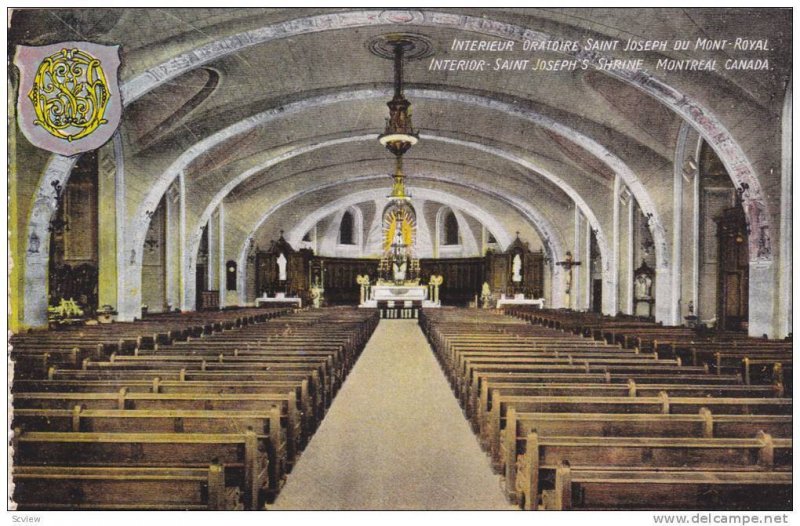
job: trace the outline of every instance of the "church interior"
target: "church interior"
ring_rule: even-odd
[[[792,510],[792,11],[777,9],[399,8],[103,8],[13,9],[8,25],[8,148],[10,440],[9,507],[20,510],[589,510]],[[38,47],[53,45],[40,63],[24,63]]]

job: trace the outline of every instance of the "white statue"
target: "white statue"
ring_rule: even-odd
[[[323,289],[316,285],[310,289],[311,294],[312,304],[313,308],[317,309],[321,307]]]
[[[443,276],[439,275],[431,275],[429,285],[432,289],[432,293],[431,298],[433,302],[439,304],[439,288],[443,282]]]
[[[368,275],[357,275],[356,281],[360,286],[360,305],[363,305],[368,297],[369,286],[370,284]]]
[[[640,274],[637,278],[634,285],[634,293],[636,299],[651,299],[651,293],[652,281],[650,277],[644,274]]]
[[[489,302],[491,298],[491,290],[490,286],[488,282],[484,282],[481,293],[482,308],[489,308]]]
[[[393,276],[395,281],[404,281],[405,279],[406,271],[407,267],[407,263],[405,261],[399,265],[396,263],[393,264]]]
[[[395,233],[393,243],[394,245],[401,246],[405,245],[403,238],[402,226],[402,222],[398,219],[395,224]]]
[[[279,273],[279,281],[287,281],[287,275],[286,270],[287,260],[283,253],[280,253],[276,261],[278,267]]]
[[[515,254],[512,264],[512,281],[517,283],[522,281],[521,270],[522,266],[522,262],[521,258],[519,254]]]

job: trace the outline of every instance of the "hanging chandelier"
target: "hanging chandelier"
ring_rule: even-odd
[[[416,215],[405,187],[405,175],[403,171],[403,157],[419,140],[418,132],[413,127],[411,115],[411,104],[405,97],[403,90],[403,70],[404,60],[422,58],[431,54],[431,46],[429,41],[423,37],[413,34],[393,34],[376,37],[369,42],[369,50],[378,56],[394,61],[394,96],[387,104],[390,113],[383,133],[378,136],[378,141],[395,156],[392,188],[389,196],[390,202],[383,211],[383,254],[379,268],[381,279],[399,284],[412,284],[419,281],[419,261],[415,254],[416,234]]]
[[[422,58],[431,54],[431,46],[429,41],[420,35],[412,34],[391,34],[380,36],[370,42],[370,50],[381,57],[393,59],[394,71],[394,96],[387,104],[389,113],[384,132],[378,136],[379,143],[395,156],[395,168],[392,176],[393,182],[390,198],[400,200],[409,199],[404,187],[405,177],[403,171],[402,156],[419,141],[419,135],[412,125],[411,104],[405,97],[403,90],[403,72],[404,60]]]
[[[379,142],[398,158],[407,152],[411,147],[417,143],[419,138],[412,125],[410,110],[411,103],[403,95],[403,60],[405,49],[414,44],[410,41],[399,38],[390,43],[393,47],[394,73],[394,97],[386,104],[389,108],[390,115],[386,122],[385,132],[378,137]]]

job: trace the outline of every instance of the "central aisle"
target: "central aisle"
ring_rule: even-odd
[[[271,510],[361,510],[424,509],[428,510],[481,509],[503,510],[514,509],[505,499],[500,488],[500,477],[492,473],[488,457],[481,449],[465,418],[417,322],[413,320],[382,320],[342,388],[317,432],[306,449]]]

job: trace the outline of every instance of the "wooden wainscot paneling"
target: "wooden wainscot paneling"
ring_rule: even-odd
[[[378,275],[379,259],[352,258],[315,257],[315,265],[321,266],[323,270],[324,297],[327,304],[332,305],[357,305],[359,301],[359,285],[355,282],[358,275],[369,275],[371,283],[374,283]]]
[[[481,257],[474,258],[428,259],[420,259],[421,277],[421,284],[427,284],[432,274],[441,275],[444,280],[440,290],[440,300],[445,305],[466,306],[480,291],[485,275],[485,260]]]

